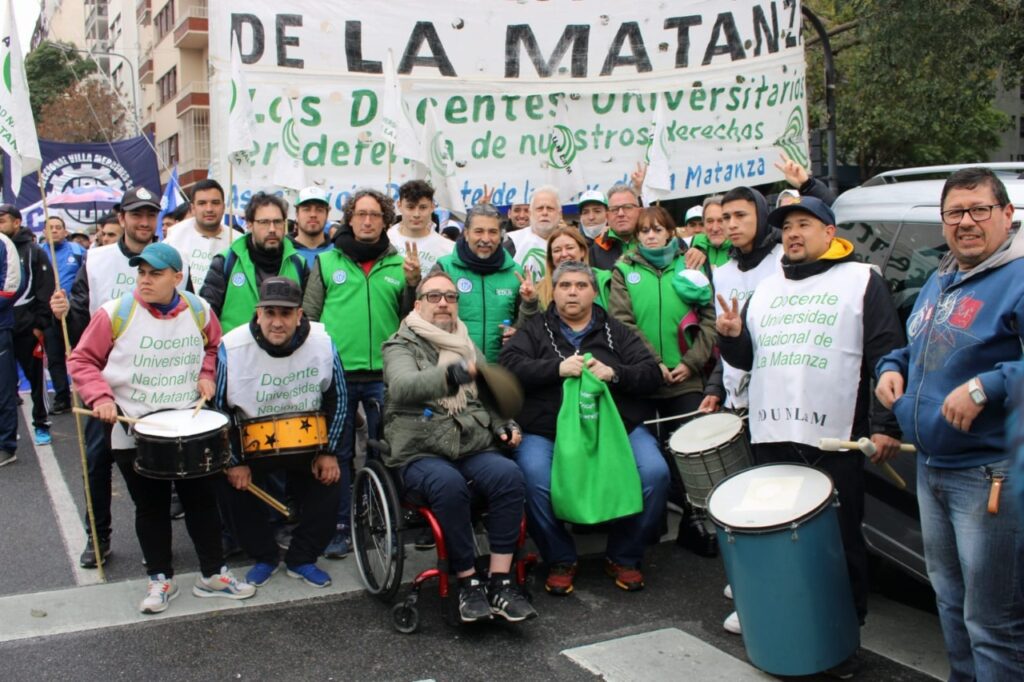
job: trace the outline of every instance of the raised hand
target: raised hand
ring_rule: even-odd
[[[741,335],[743,327],[743,323],[740,314],[738,299],[734,298],[729,303],[722,294],[718,294],[717,299],[723,311],[716,319],[716,329],[720,335],[728,337],[737,337]]]
[[[786,180],[792,187],[797,188],[801,187],[810,177],[809,173],[803,166],[789,158],[785,152],[780,152],[780,161],[774,164],[775,168],[781,171],[784,175]]]
[[[413,241],[408,242],[403,266],[404,274],[406,281],[409,286],[415,286],[419,283],[421,276],[420,262],[417,244]]]
[[[633,188],[639,193],[642,189],[647,171],[647,164],[638,161],[636,169],[630,176]]]
[[[522,300],[527,301],[535,301],[538,295],[535,287],[534,272],[527,269],[525,277],[517,272],[514,273],[520,283],[519,294]]]

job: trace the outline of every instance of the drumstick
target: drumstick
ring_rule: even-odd
[[[246,490],[287,518],[289,515],[289,510],[287,506],[282,503],[265,491],[252,483],[249,483]]]
[[[206,397],[201,397],[198,403],[197,403],[191,416],[192,418],[196,417],[201,410],[204,406],[206,402]]]
[[[647,425],[686,418],[705,413],[699,409],[694,411],[687,413],[669,417],[665,417],[644,421],[643,424]]]
[[[117,420],[125,423],[134,424],[140,423],[144,420],[140,418],[135,418],[118,415],[116,417]],[[94,417],[97,416],[95,412],[88,409],[77,407],[72,408],[73,413]]]
[[[872,441],[866,437],[856,441],[845,441],[834,438],[823,438],[819,440],[819,449],[827,451],[836,451],[843,449],[858,450],[869,457],[875,454],[877,449]],[[882,462],[877,465],[900,489],[906,489],[907,485],[905,481],[888,462]],[[916,447],[911,444],[902,443],[899,448],[900,452],[916,453]]]

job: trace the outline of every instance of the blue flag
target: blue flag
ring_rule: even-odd
[[[187,200],[179,184],[177,167],[175,166],[173,169],[161,200],[161,209],[157,217],[156,234],[159,241],[164,238],[162,224],[163,218],[166,214],[174,211]]]

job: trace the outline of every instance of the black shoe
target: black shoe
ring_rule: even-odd
[[[70,401],[66,399],[55,399],[51,407],[50,412],[51,415],[58,415],[66,413],[71,409]]]
[[[17,457],[15,453],[5,450],[0,450],[0,467],[13,463],[17,461]]]
[[[171,498],[170,507],[170,517],[174,520],[184,519],[185,515],[185,511],[181,502],[176,493],[173,493]]]
[[[487,591],[489,598],[491,613],[502,617],[509,622],[518,622],[537,617],[537,612],[518,586],[507,575],[497,580],[492,577]]]
[[[680,521],[676,544],[691,551],[700,556],[712,558],[718,556],[718,543],[716,534],[707,527],[705,509],[689,506],[688,512]]]
[[[856,654],[854,654],[836,666],[825,671],[824,674],[829,677],[836,679],[845,680],[852,679],[860,672],[862,665]]]
[[[459,600],[459,612],[460,620],[465,623],[492,619],[491,607],[489,603],[484,583],[476,576],[460,579]]]
[[[436,547],[436,542],[434,538],[432,530],[429,526],[421,528],[416,537],[414,543],[414,548],[419,551],[425,551],[433,549]]]
[[[90,538],[85,549],[80,557],[80,567],[90,569],[97,568],[98,564],[98,559],[91,538]],[[107,540],[100,540],[99,544],[104,562],[105,564],[107,559],[111,554],[110,542],[108,538]]]

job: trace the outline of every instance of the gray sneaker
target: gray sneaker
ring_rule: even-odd
[[[537,612],[518,586],[507,577],[497,581],[492,580],[488,588],[489,601],[492,614],[500,616],[510,622],[518,622],[537,617]]]
[[[15,453],[5,450],[0,450],[0,467],[13,463],[17,461],[17,457]]]
[[[488,599],[484,583],[476,575],[460,580],[459,599],[459,612],[460,620],[465,623],[492,619],[492,611]]]

